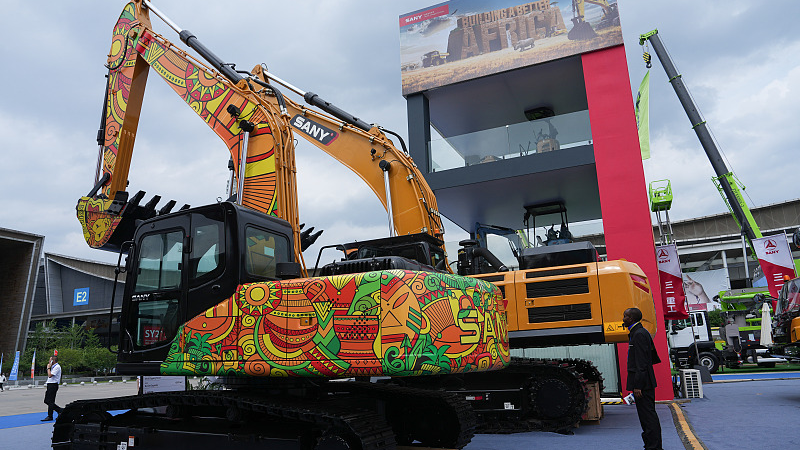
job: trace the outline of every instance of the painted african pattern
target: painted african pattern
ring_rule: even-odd
[[[137,20],[135,3],[129,3],[125,7],[114,27],[108,62],[109,76],[105,139],[101,154],[101,173],[127,176],[127,168],[119,169],[130,163],[118,161],[120,138],[131,94],[131,83],[138,55],[151,67],[226,144],[238,172],[243,135],[238,120],[247,120],[255,124],[255,130],[249,134],[249,139],[243,199],[246,207],[276,216],[277,199],[276,144],[266,111],[250,101],[232,87],[221,82],[205,68],[177,51],[162,37],[147,29]],[[102,247],[120,221],[106,212],[89,213],[98,202],[90,203],[87,198],[80,200],[78,207],[79,220],[82,224],[87,242],[91,247]],[[242,111],[237,119],[226,111],[230,104]],[[113,198],[109,183],[101,190],[106,198]],[[107,236],[98,236],[96,231],[101,228],[106,231]]]
[[[506,318],[499,289],[485,281],[445,274],[394,270],[358,274],[242,285],[234,296],[190,320],[179,329],[160,372],[166,375],[219,375],[335,377],[387,375],[398,376],[455,373],[504,368],[509,360]]]

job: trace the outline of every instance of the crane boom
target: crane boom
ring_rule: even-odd
[[[650,42],[664,69],[672,86],[675,91],[710,162],[716,174],[716,181],[725,201],[742,230],[750,245],[751,249],[753,248],[752,240],[763,237],[755,221],[735,182],[732,172],[728,169],[712,136],[706,122],[701,115],[682,79],[659,37],[657,29],[640,36],[640,45],[644,45],[646,41]]]

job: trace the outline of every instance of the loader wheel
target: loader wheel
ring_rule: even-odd
[[[712,353],[707,352],[699,353],[699,365],[706,367],[710,373],[717,373],[719,366],[719,359]]]

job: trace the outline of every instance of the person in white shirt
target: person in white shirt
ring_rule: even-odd
[[[46,382],[46,391],[44,399],[44,403],[48,406],[48,416],[41,421],[53,421],[53,410],[60,414],[62,410],[55,402],[56,395],[61,379],[61,368],[58,362],[57,356],[51,356],[47,368],[48,378]]]
[[[0,373],[0,391],[4,391],[4,384],[6,381],[6,377],[4,373]]]

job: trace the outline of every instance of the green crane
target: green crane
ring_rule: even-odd
[[[682,79],[661,41],[657,30],[640,35],[640,46],[647,42],[651,43],[654,50],[667,74],[670,83],[673,87],[712,166],[717,176],[713,180],[735,220],[740,228],[754,254],[756,254],[751,240],[763,237],[742,195],[743,186],[738,181],[726,165],[712,137],[706,122],[701,115]],[[647,67],[651,68],[650,55],[646,51],[644,57]]]

